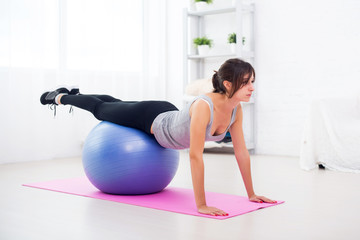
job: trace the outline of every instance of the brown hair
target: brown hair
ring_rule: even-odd
[[[230,59],[223,63],[218,71],[216,71],[212,78],[212,81],[214,89],[213,92],[218,93],[226,94],[227,91],[223,83],[225,80],[232,83],[232,88],[228,93],[228,97],[231,98],[237,90],[246,85],[252,76],[253,75],[255,79],[255,73],[254,69],[251,64],[240,59],[236,58],[234,59]]]

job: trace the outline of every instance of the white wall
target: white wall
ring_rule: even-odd
[[[347,95],[360,94],[360,1],[347,0],[337,1],[320,0],[316,1],[305,0],[299,1],[274,0],[270,1],[256,1],[256,57],[257,83],[257,153],[262,154],[290,155],[299,156],[301,136],[305,117],[310,103],[314,98],[332,97],[336,98]]]

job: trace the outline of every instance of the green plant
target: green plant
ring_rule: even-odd
[[[236,33],[232,33],[228,35],[228,43],[232,44],[230,43],[236,43]]]
[[[228,35],[228,43],[235,43],[237,42],[236,37],[236,33],[232,33]],[[246,38],[244,37],[242,37],[242,45],[245,45]]]
[[[195,2],[207,2],[205,3],[209,4],[213,3],[213,0],[195,0]]]
[[[212,40],[207,38],[208,37],[197,37],[199,38],[195,38],[193,41],[193,42],[196,46],[203,45],[209,45],[209,47],[212,47]]]

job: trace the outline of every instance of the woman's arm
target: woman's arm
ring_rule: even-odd
[[[210,120],[210,110],[208,104],[201,100],[197,100],[199,101],[194,102],[191,108],[190,114],[191,118],[190,133],[190,148],[189,153],[193,186],[195,201],[199,212],[204,214],[215,215],[226,215],[226,213],[219,209],[212,207],[207,206],[206,201],[205,195],[204,178],[204,170],[203,153],[205,141],[206,128]]]
[[[276,202],[265,197],[256,195],[253,188],[251,172],[250,156],[248,150],[247,150],[243,133],[242,123],[243,117],[242,108],[240,104],[239,104],[236,115],[236,119],[230,128],[230,132],[234,148],[235,156],[239,167],[248,196],[251,201],[262,202]]]

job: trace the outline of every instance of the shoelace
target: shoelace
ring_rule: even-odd
[[[48,105],[50,109],[50,110],[54,111],[54,118],[56,115],[56,106],[58,105],[54,104],[50,104],[52,105]],[[71,107],[70,105],[69,114],[74,114],[74,110],[72,105]]]
[[[50,110],[53,110],[54,112],[54,119],[56,115],[56,106],[58,105],[54,104],[50,104],[52,105],[48,105]]]

